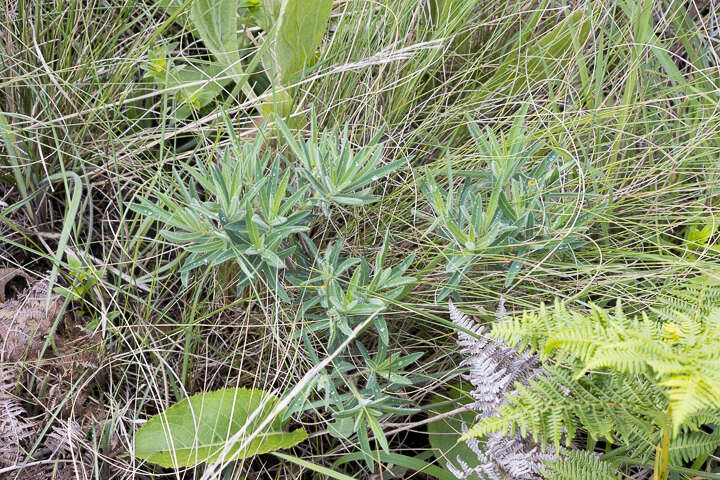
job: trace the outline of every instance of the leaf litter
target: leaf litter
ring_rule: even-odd
[[[101,427],[104,420],[90,400],[88,390],[92,382],[82,381],[91,376],[97,381],[103,382],[101,342],[99,336],[75,324],[63,297],[48,290],[48,278],[34,279],[22,269],[0,268],[0,479],[22,478],[26,480],[90,478],[93,466],[93,458],[89,449],[83,447],[90,430]],[[42,427],[49,421],[53,423],[51,428]]]

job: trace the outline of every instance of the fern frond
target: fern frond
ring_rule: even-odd
[[[687,462],[691,462],[700,457],[706,457],[714,451],[720,444],[720,429],[716,428],[713,432],[709,433],[702,431],[683,432],[671,441],[670,450],[670,463],[676,465],[681,465]]]
[[[478,324],[456,308],[452,301],[448,301],[448,305],[449,315],[452,322],[463,329],[471,331],[480,336],[484,331],[484,327]],[[461,346],[466,346],[462,344],[473,344],[474,337],[460,330],[458,334],[462,342]]]
[[[10,367],[0,367],[0,463],[12,467],[22,460],[22,452],[20,447],[22,442],[36,433],[34,424],[26,420],[26,411],[11,393],[15,383],[17,375],[16,369]]]
[[[522,353],[484,334],[484,330],[449,303],[450,318],[459,326],[474,333],[472,336],[460,330],[458,342],[467,358],[462,363],[471,367],[467,378],[475,388],[472,394],[476,401],[470,406],[479,412],[480,417],[490,422],[502,420],[498,417],[498,409],[507,403],[508,395],[513,393],[515,388],[524,384],[534,378],[541,378],[546,372],[540,367],[536,357],[526,352]],[[507,435],[503,432],[488,435],[481,450],[476,438],[466,437],[467,446],[477,455],[477,464],[471,465],[461,458],[456,459],[460,468],[452,467],[453,473],[459,478],[480,478],[490,480],[537,480],[543,460],[555,458],[553,451],[543,451],[537,443],[518,434]],[[503,315],[503,306],[501,301],[496,314]]]
[[[615,473],[615,468],[609,463],[602,460],[592,453],[583,451],[573,450],[566,450],[561,453],[561,459],[555,461],[547,462],[547,470],[543,472],[543,477],[547,480],[621,480],[621,477]]]
[[[471,367],[467,378],[476,389],[472,392],[477,402],[471,407],[487,416],[494,415],[495,409],[506,402],[505,394],[511,391],[515,382],[520,382],[533,377],[542,372],[536,357],[527,353],[520,353],[516,350],[507,346],[484,333],[484,327],[478,325],[457,309],[453,304],[449,302],[450,319],[457,325],[466,330],[472,331],[475,335],[470,335],[462,331],[458,332],[458,344],[466,357],[462,364]]]
[[[667,321],[671,321],[679,314],[684,314],[690,316],[707,317],[712,310],[720,307],[720,280],[707,276],[701,276],[684,281],[681,286],[672,288],[662,295],[658,295],[655,299],[657,307],[652,310]]]
[[[710,310],[708,316],[700,318],[697,314],[677,313],[671,322],[662,323],[648,318],[645,314],[631,318],[625,315],[619,303],[613,314],[594,306],[588,315],[570,312],[558,302],[551,312],[543,307],[537,312],[524,313],[522,317],[494,324],[491,335],[519,348],[526,347],[547,359],[553,354],[555,361],[576,369],[578,377],[594,369],[604,369],[631,375],[644,375],[664,388],[670,403],[670,412],[675,434],[681,425],[695,413],[707,408],[720,409],[720,311]]]
[[[593,438],[621,442],[634,449],[642,440],[655,441],[656,430],[651,427],[651,417],[664,414],[667,404],[660,390],[651,383],[635,377],[618,377],[603,375],[587,376],[577,379],[569,371],[555,367],[548,367],[546,375],[530,380],[526,386],[518,385],[515,393],[509,396],[508,403],[498,409],[498,417],[484,418],[465,434],[464,438],[498,432],[513,434],[517,430],[521,436],[531,435],[533,439],[542,443],[552,443],[557,450],[563,442],[568,447],[579,429],[584,430]]]
[[[85,433],[80,425],[74,421],[60,421],[61,425],[54,425],[51,430],[42,441],[42,445],[50,451],[50,457],[53,458],[58,455],[65,454],[75,457],[80,457],[80,449]]]
[[[523,439],[557,452],[561,445],[569,445],[580,430],[595,440],[604,440],[609,446],[619,447],[639,464],[651,464],[663,442],[670,440],[669,464],[681,465],[706,457],[720,445],[720,431],[714,427],[720,417],[720,281],[696,280],[656,303],[659,307],[637,315],[626,315],[619,300],[613,312],[592,305],[588,312],[570,311],[561,303],[496,322],[488,336],[481,335],[481,340],[460,339],[472,370],[469,377],[480,393],[478,402],[493,405],[463,437],[469,441],[477,436],[487,437],[487,444],[500,445],[500,438]],[[559,463],[551,478],[589,478],[588,467],[572,469],[573,462]],[[508,379],[515,373],[502,358],[516,358],[524,356],[532,366],[510,383]],[[597,471],[604,475],[614,478],[614,471]],[[506,402],[498,398],[498,392],[505,392]],[[667,438],[667,425],[672,425],[672,435]]]

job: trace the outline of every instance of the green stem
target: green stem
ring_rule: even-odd
[[[668,466],[670,441],[672,433],[672,427],[671,408],[668,407],[667,415],[668,413],[667,423],[662,432],[661,439],[661,444],[657,449],[653,480],[667,480],[668,476]]]

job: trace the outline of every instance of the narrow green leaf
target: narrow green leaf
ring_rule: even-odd
[[[63,225],[59,239],[48,284],[48,291],[51,292],[57,278],[59,265],[65,252],[65,248],[70,237],[71,231],[75,225],[75,219],[77,218],[82,191],[82,182],[80,178],[76,173],[69,171],[65,171],[48,177],[47,181],[52,182],[53,180],[62,179],[66,181],[73,180],[72,194],[69,199],[67,210],[65,213]],[[50,301],[50,295],[46,301]]]
[[[293,456],[276,452],[272,454],[281,459],[291,462],[329,477],[338,480],[355,480],[353,477],[337,472],[326,467],[321,466]]]
[[[395,453],[386,453],[382,451],[375,451],[370,453],[382,462],[397,465],[416,471],[421,472],[433,478],[440,480],[457,480],[455,476],[448,471],[419,458]],[[362,460],[366,456],[361,452],[346,455],[334,463],[335,467],[349,462]]]
[[[547,78],[548,73],[556,72],[556,68],[546,68],[548,64],[560,65],[568,59],[569,55],[573,53],[573,44],[581,46],[586,42],[590,32],[590,24],[588,15],[581,9],[571,14],[559,23],[551,30],[538,38],[535,42],[526,49],[519,49],[511,54],[497,69],[494,75],[479,90],[478,95],[483,98],[492,95],[502,94],[508,97],[518,94],[524,86],[542,84]]]

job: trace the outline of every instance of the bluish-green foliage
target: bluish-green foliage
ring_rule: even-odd
[[[173,172],[180,199],[159,192],[156,200],[140,198],[129,208],[158,223],[163,238],[182,247],[187,253],[180,271],[184,283],[188,283],[193,270],[234,262],[239,267],[238,294],[250,290],[256,293],[264,285],[281,300],[297,304],[301,315],[308,320],[317,319],[308,330],[324,336],[328,348],[335,348],[351,335],[353,327],[370,317],[380,340],[377,352],[372,356],[360,342],[356,342],[356,352],[366,361],[362,370],[347,361],[340,361],[315,378],[291,405],[285,417],[312,407],[310,399],[323,392],[324,404],[335,420],[329,428],[333,435],[348,438],[356,434],[363,452],[371,452],[368,430],[387,452],[388,447],[379,422],[391,415],[408,414],[417,411],[393,393],[410,382],[401,372],[404,367],[415,362],[421,354],[402,357],[388,354],[389,328],[382,313],[401,297],[406,287],[417,280],[405,274],[415,258],[412,254],[395,267],[386,265],[391,240],[388,233],[372,264],[362,257],[342,258],[343,241],[339,240],[327,246],[323,254],[306,234],[316,217],[317,206],[327,215],[332,208],[358,207],[378,200],[372,193],[373,183],[397,169],[404,161],[397,160],[381,166],[383,149],[377,136],[366,146],[354,150],[346,133],[327,135],[318,140],[314,130],[309,140],[298,139],[281,119],[276,124],[290,148],[290,158],[271,152],[265,140],[267,130],[263,128],[253,143],[239,144],[228,124],[230,147],[222,152],[219,164],[198,158],[194,165],[184,165],[183,173]],[[347,382],[347,377],[360,373],[365,379],[363,386]],[[319,362],[306,331],[303,335],[308,352]],[[350,391],[340,396],[338,390],[344,388]],[[373,458],[366,454],[364,458],[370,465]]]
[[[537,153],[549,150],[534,139],[533,135],[523,127],[526,107],[507,132],[499,134],[488,128],[483,132],[477,124],[470,123],[469,127],[479,156],[487,162],[487,168],[476,172],[455,172],[448,163],[445,189],[438,183],[435,173],[428,172],[421,188],[433,214],[427,217],[431,223],[427,231],[437,232],[446,259],[447,285],[438,296],[441,300],[451,293],[477,264],[488,258],[506,258],[510,260],[506,275],[505,287],[509,286],[532,255],[539,259],[583,244],[578,235],[586,229],[589,213],[580,214],[579,197],[574,194],[569,196],[563,192],[560,177],[575,166],[556,150],[547,152],[541,161],[532,166]],[[455,184],[458,176],[463,180],[458,188]]]

